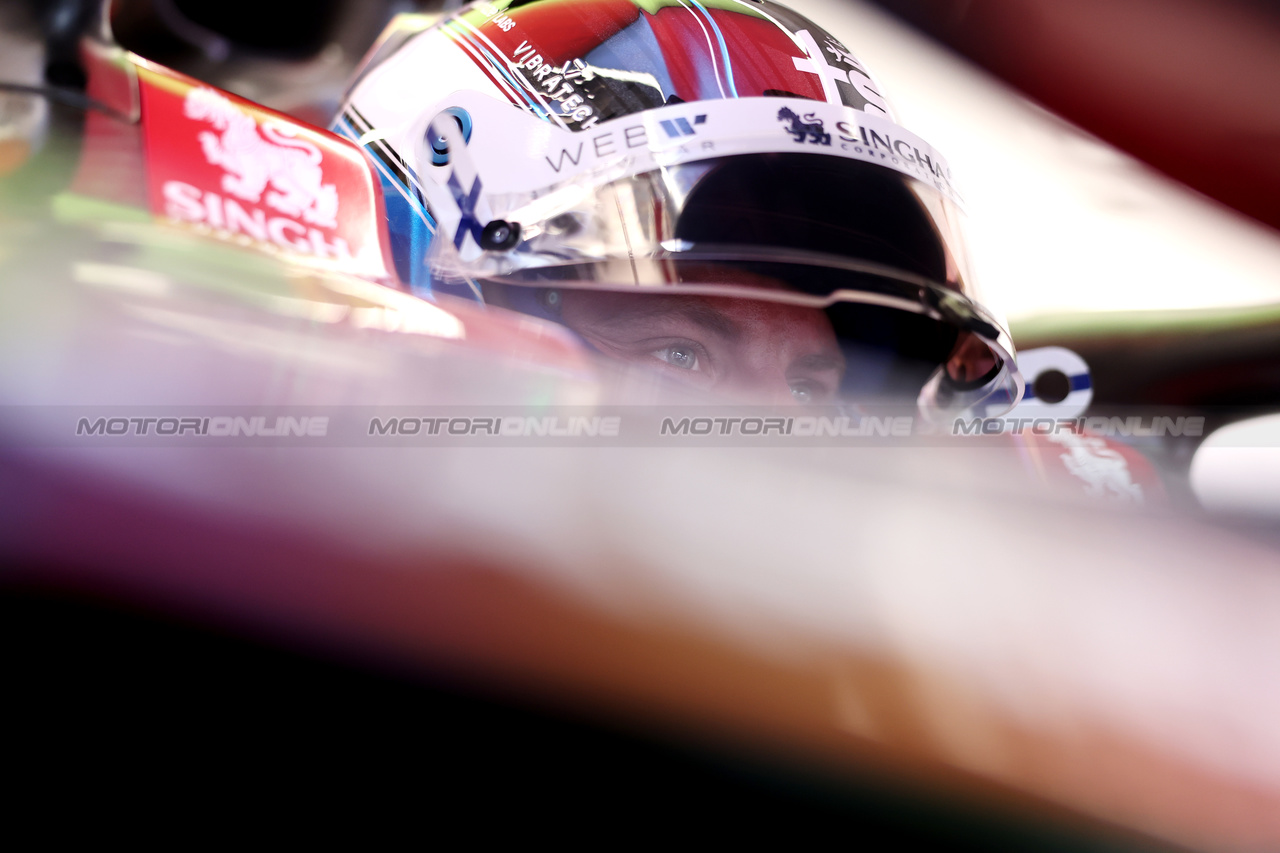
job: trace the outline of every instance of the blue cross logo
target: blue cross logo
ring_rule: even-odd
[[[482,187],[481,179],[477,175],[469,191],[464,192],[455,172],[451,172],[447,184],[458,206],[461,216],[454,238],[455,248],[460,249],[466,234],[469,233],[478,245],[485,225],[476,218],[475,209]]]

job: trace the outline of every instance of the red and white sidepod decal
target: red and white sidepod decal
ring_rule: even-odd
[[[385,249],[385,222],[380,193],[361,151],[336,136],[144,60],[138,67],[151,210],[166,221],[193,226],[205,233],[286,256],[289,261],[303,262],[380,281],[393,277]]]

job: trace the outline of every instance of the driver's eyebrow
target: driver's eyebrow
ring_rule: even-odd
[[[731,342],[738,342],[743,335],[740,326],[723,313],[701,300],[691,299],[687,297],[663,297],[651,300],[644,308],[622,313],[615,316],[609,325],[616,325],[640,318],[647,319],[660,319],[666,317],[676,317],[687,321]]]
[[[846,364],[843,354],[832,352],[821,352],[810,354],[797,358],[788,366],[788,370],[808,370],[813,371],[836,370],[845,370]]]

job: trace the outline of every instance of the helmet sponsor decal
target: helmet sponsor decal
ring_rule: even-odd
[[[784,106],[778,111],[777,119],[787,125],[787,132],[793,134],[797,143],[803,143],[807,141],[817,145],[830,146],[831,142],[831,134],[825,131],[823,121],[815,116],[813,112],[806,113],[803,118],[788,107]]]
[[[800,30],[794,34],[807,54],[807,59],[793,58],[795,69],[817,75],[822,85],[825,98],[830,103],[842,103],[859,110],[870,108],[887,115],[887,106],[865,69],[842,44],[829,35],[824,36],[822,48],[808,30]]]
[[[505,13],[489,2],[484,2],[476,3],[473,8],[497,27],[504,32],[508,32],[516,26],[516,22]]]
[[[703,159],[743,154],[803,152],[859,160],[888,168],[927,184],[959,204],[960,198],[952,185],[950,168],[941,154],[922,139],[884,117],[832,104],[781,98],[732,99],[673,105],[603,122],[587,134],[552,127],[491,97],[472,92],[455,92],[450,105],[466,110],[473,121],[473,137],[467,146],[469,159],[482,166],[485,191],[494,194],[542,193],[570,182],[591,184]],[[446,177],[419,163],[417,174],[442,181]],[[517,147],[507,143],[512,137],[528,140]]]
[[[594,72],[579,58],[564,62],[562,67],[557,67],[546,61],[540,53],[536,53],[533,45],[523,40],[512,55],[512,67],[521,74],[526,83],[531,89],[544,91],[544,97],[559,104],[559,117],[579,130],[589,129],[600,121],[600,116],[596,114],[594,107],[585,101],[595,98],[590,92],[579,91],[577,83],[594,79]]]
[[[708,116],[704,113],[693,116],[692,120],[682,117],[660,120],[659,124],[669,138],[678,138],[682,136],[693,136],[698,134],[694,126],[704,124]]]

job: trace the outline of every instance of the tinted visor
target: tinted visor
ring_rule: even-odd
[[[919,275],[938,283],[946,282],[949,277],[945,240],[906,177],[871,164],[800,153],[771,153],[727,158],[704,168],[682,205],[674,236],[699,245],[740,246],[747,248],[773,247],[798,252],[809,252],[879,264]]]

